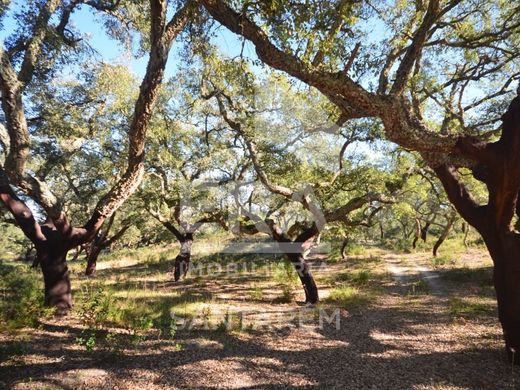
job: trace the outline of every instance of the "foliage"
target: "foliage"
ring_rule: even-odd
[[[371,302],[372,298],[369,294],[355,287],[345,285],[331,289],[330,293],[326,300],[328,302],[341,305],[343,307],[348,309],[353,308],[359,308],[364,306]]]
[[[105,290],[102,286],[90,285],[88,297],[83,303],[78,312],[81,321],[84,328],[81,333],[76,339],[76,343],[90,352],[96,349],[103,348],[115,352],[119,352],[125,348],[137,346],[144,341],[154,328],[160,338],[174,338],[177,330],[177,326],[175,320],[171,318],[167,321],[162,317],[155,319],[147,313],[143,313],[136,310],[130,310],[119,305],[111,292]],[[127,332],[123,333],[114,327],[119,325],[125,328]]]
[[[475,298],[452,298],[449,302],[449,306],[450,314],[454,317],[473,318],[483,314],[487,314],[492,310],[492,306],[483,302],[482,302]]]
[[[30,244],[29,240],[25,237],[19,228],[16,225],[0,223],[0,247],[2,248],[2,252],[0,254],[0,260],[12,260],[24,256],[27,249]]]
[[[6,265],[2,262],[0,265],[0,289],[2,296],[0,303],[0,327],[4,329],[13,330],[25,327],[33,327],[38,326],[40,318],[51,316],[53,313],[53,309],[44,306],[42,282],[36,272],[25,265]]]

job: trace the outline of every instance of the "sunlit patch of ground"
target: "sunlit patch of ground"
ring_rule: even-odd
[[[77,309],[68,318],[44,320],[40,329],[28,329],[14,334],[0,333],[0,388],[84,389],[258,388],[310,387],[336,389],[464,389],[483,388],[520,389],[520,369],[512,369],[504,360],[500,328],[497,322],[493,291],[489,283],[490,261],[485,252],[473,249],[452,254],[453,260],[434,261],[428,252],[401,254],[375,248],[329,263],[321,255],[310,259],[323,302],[315,308],[301,305],[304,295],[296,277],[273,259],[251,258],[259,266],[254,269],[246,268],[230,274],[224,267],[214,274],[192,274],[183,282],[173,283],[170,273],[176,251],[150,252],[144,254],[145,259],[134,262],[128,252],[121,261],[110,255],[105,263],[102,259],[95,280],[80,276],[82,264],[74,265]],[[125,343],[114,350],[101,343],[90,351],[76,341],[86,326],[80,310],[82,300],[97,291],[102,286],[114,307],[113,323],[107,324],[105,330],[121,334]],[[142,335],[126,323],[128,313],[138,313],[146,319],[174,314],[178,321],[174,337],[165,337],[153,327]],[[248,263],[247,257],[229,259],[204,252],[195,261],[208,262],[215,257],[220,264],[229,264],[230,260]],[[425,270],[435,274],[435,283],[425,276]]]

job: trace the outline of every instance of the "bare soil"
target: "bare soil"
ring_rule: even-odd
[[[225,308],[226,313],[242,313],[241,330],[203,329],[179,330],[174,341],[150,337],[136,347],[117,353],[102,351],[88,352],[74,341],[81,331],[79,319],[73,316],[44,321],[40,329],[28,329],[16,334],[0,334],[3,361],[0,365],[0,389],[271,389],[294,388],[343,389],[520,389],[520,369],[511,367],[505,360],[501,335],[491,290],[481,281],[472,279],[472,272],[485,275],[490,269],[489,258],[482,252],[474,250],[457,257],[453,264],[433,266],[430,255],[423,253],[412,254],[376,253],[382,260],[377,266],[384,277],[378,278],[374,291],[378,292],[370,303],[349,308],[330,303],[307,309],[296,302],[278,303],[280,292],[267,275],[259,277],[241,275],[199,280],[188,280],[180,284],[161,282],[160,289],[211,293],[214,315]],[[361,260],[362,256],[317,268],[321,258],[314,259],[322,297],[326,299],[337,275],[350,269]],[[467,299],[478,300],[479,306],[460,306]],[[251,291],[260,288],[264,291],[256,299]],[[453,269],[463,269],[462,276],[448,273]],[[320,326],[320,313],[329,317]],[[339,327],[333,314],[338,313]],[[487,309],[471,311],[475,307]]]

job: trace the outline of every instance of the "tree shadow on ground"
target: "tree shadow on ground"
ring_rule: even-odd
[[[106,388],[122,383],[148,387],[211,389],[216,387],[252,389],[268,388],[387,389],[444,386],[471,388],[518,388],[520,373],[511,374],[511,369],[505,362],[497,334],[492,332],[486,336],[491,339],[491,347],[484,348],[471,342],[485,336],[481,334],[467,335],[467,341],[445,336],[453,321],[443,308],[443,300],[433,296],[403,297],[396,288],[386,291],[396,299],[350,311],[338,310],[339,327],[332,321],[334,306],[324,305],[317,309],[299,308],[294,305],[258,306],[264,310],[256,315],[279,316],[280,321],[269,327],[254,330],[232,331],[213,329],[179,330],[175,340],[148,340],[135,349],[117,354],[100,351],[88,352],[78,347],[74,341],[82,330],[78,325],[66,320],[61,324],[46,324],[26,341],[10,340],[1,342],[0,388],[10,388],[18,382],[34,381],[64,388],[86,387],[91,388]],[[182,296],[182,289],[193,295],[222,293],[236,297],[235,303],[242,301],[247,289],[236,280],[222,278],[218,283],[212,280],[200,286],[190,280],[176,285],[162,282],[162,288],[179,289],[181,295],[173,297],[142,298],[142,305],[155,298],[157,305],[179,303],[188,296]],[[102,370],[107,375],[99,386],[82,377],[70,385],[70,376],[76,372],[91,369]],[[311,322],[299,325],[298,314],[301,309],[311,314]],[[330,317],[319,327],[320,308]],[[36,360],[25,361],[25,356],[39,356]],[[492,322],[497,319],[485,317]]]
[[[152,340],[127,356],[81,351],[70,345],[71,337],[79,331],[65,326],[54,329],[47,327],[42,337],[35,337],[26,343],[24,353],[45,356],[45,361],[32,364],[15,363],[0,367],[0,376],[6,388],[29,378],[59,385],[53,376],[71,370],[95,368],[107,371],[114,380],[126,381],[133,376],[136,370],[151,371],[154,384],[169,387],[192,388],[214,388],[220,385],[226,387],[226,383],[211,382],[230,370],[237,378],[226,378],[229,388],[238,385],[242,388],[280,388],[284,386],[330,388],[383,388],[391,389],[438,384],[474,388],[485,388],[487,383],[494,388],[501,388],[494,378],[501,378],[503,386],[514,382],[502,360],[501,351],[494,349],[453,349],[448,340],[441,348],[444,352],[415,349],[405,343],[386,343],[374,337],[374,333],[394,334],[415,336],[417,321],[413,321],[406,309],[373,307],[352,315],[342,315],[340,329],[330,324],[315,333],[308,333],[296,328],[286,328],[244,335],[210,330],[198,330],[190,332],[180,332],[178,341],[184,346],[179,352],[173,348],[173,342]],[[68,339],[52,335],[53,332],[61,333],[68,330]],[[289,345],[277,346],[277,340],[285,340]],[[432,326],[442,326],[443,320],[436,324],[433,318]],[[8,345],[14,342],[2,343],[2,349]],[[206,344],[201,346],[200,340],[204,340]]]

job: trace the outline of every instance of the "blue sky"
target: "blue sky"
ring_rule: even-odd
[[[136,58],[130,53],[126,52],[121,43],[109,36],[106,32],[99,15],[94,14],[89,6],[81,6],[71,15],[70,26],[79,32],[99,54],[100,59],[108,63],[118,63],[127,66],[140,80],[144,75],[147,63],[147,56]],[[242,48],[242,39],[225,28],[221,26],[216,28],[214,42],[218,46],[221,53],[229,57],[235,57],[241,54]],[[3,22],[3,28],[0,32],[0,41],[12,34],[17,25],[13,19],[14,11],[24,2],[14,0],[11,8]],[[165,75],[167,79],[175,75],[178,63],[175,46],[170,55]],[[246,58],[257,59],[253,44],[246,41],[243,48],[243,54]],[[362,145],[357,145],[356,152],[365,154],[370,153],[375,161],[374,151],[368,149]],[[380,36],[384,35],[383,25],[374,26],[372,33]],[[262,73],[261,69],[252,64],[252,68]]]
[[[86,37],[91,45],[99,54],[102,60],[106,62],[123,64],[127,66],[140,78],[144,75],[147,62],[147,56],[136,58],[130,53],[126,53],[121,44],[108,35],[99,17],[92,12],[90,7],[85,6],[81,6],[73,13],[69,24],[81,33],[80,34]],[[218,45],[222,53],[230,57],[239,55],[242,48],[241,40],[234,34],[222,27],[216,29],[217,35],[214,39],[214,43]],[[16,23],[13,17],[15,11],[19,8],[23,1],[13,1],[11,7],[3,21],[3,27],[0,31],[0,40],[2,43],[5,38],[12,34],[17,27]],[[166,77],[168,78],[174,75],[177,63],[175,50],[172,50],[166,72]],[[251,43],[246,43],[244,50],[244,56],[251,58],[257,58]]]

